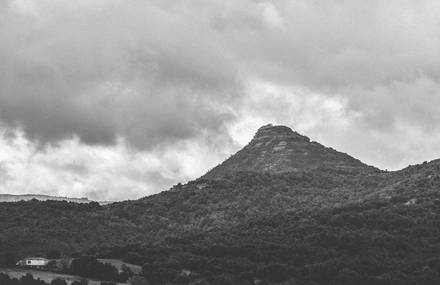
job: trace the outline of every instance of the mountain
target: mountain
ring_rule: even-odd
[[[127,201],[101,205],[95,202],[82,204],[63,201],[24,201],[12,203],[0,203],[0,265],[5,265],[24,255],[41,255],[56,248],[66,254],[85,252],[108,258],[120,258],[141,265],[146,263],[144,274],[152,284],[193,284],[186,280],[176,281],[181,269],[190,270],[196,274],[188,280],[204,279],[206,284],[252,284],[256,278],[274,283],[294,279],[290,284],[440,284],[440,222],[440,159],[390,172],[369,166],[350,156],[314,142],[287,127],[267,125],[259,129],[250,143],[241,150],[203,176],[184,185],[179,184],[166,191],[134,201]]]
[[[85,197],[78,198],[70,197],[64,197],[48,195],[36,194],[16,194],[18,195],[10,194],[0,194],[0,203],[3,202],[10,202],[29,201],[34,199],[36,200],[43,201],[52,200],[59,201],[63,201],[79,203],[84,203],[97,202],[102,205],[113,203],[113,201],[97,201],[91,200]]]
[[[7,217],[13,212],[16,221],[2,237],[17,241],[24,239],[28,247],[19,247],[25,252],[32,253],[38,247],[45,248],[42,240],[50,241],[61,249],[69,252],[89,247],[107,240],[109,244],[117,244],[123,242],[155,242],[163,240],[169,233],[178,235],[189,232],[204,232],[219,228],[228,229],[267,216],[288,212],[300,212],[339,207],[346,204],[387,197],[389,193],[395,190],[400,180],[391,174],[366,165],[348,155],[323,146],[310,140],[287,127],[266,125],[259,129],[251,142],[240,151],[200,178],[183,185],[179,184],[166,191],[134,201],[117,202],[103,207],[92,206],[93,211],[82,211],[83,207],[67,202],[25,202],[3,204],[0,208],[0,217]],[[29,243],[29,237],[20,236],[23,227],[32,232],[39,232],[46,239],[36,236]],[[63,235],[63,239],[59,241],[58,234],[49,234],[54,230],[64,232],[68,229],[72,234]],[[88,233],[88,238],[77,238],[79,232]],[[63,223],[58,222],[63,217]]]
[[[223,177],[227,175],[242,171],[255,172],[261,173],[265,172],[277,174],[282,173],[307,171],[321,167],[346,170],[361,169],[370,168],[360,161],[346,154],[324,146],[316,142],[312,141],[307,137],[299,134],[286,126],[274,126],[270,124],[261,127],[257,132],[249,144],[221,164],[214,168],[202,177],[202,179],[214,179]]]

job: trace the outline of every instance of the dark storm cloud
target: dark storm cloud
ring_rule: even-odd
[[[180,16],[178,11],[168,11],[154,4],[138,2],[123,4],[118,1],[104,1],[98,5],[84,3],[72,4],[43,1],[37,3],[28,1],[11,1],[8,7],[2,9],[7,18],[7,24],[0,29],[1,42],[0,118],[8,124],[22,126],[29,136],[44,142],[58,140],[76,134],[86,143],[113,143],[118,135],[126,137],[135,145],[141,148],[154,146],[158,143],[190,138],[205,131],[218,132],[233,115],[227,106],[233,102],[240,89],[234,68],[213,40],[198,35],[198,24],[188,16]]]
[[[50,143],[76,134],[86,144],[113,144],[120,135],[139,149],[148,150],[183,140],[192,140],[202,135],[211,138],[207,143],[214,144],[228,134],[228,128],[243,119],[243,110],[249,107],[249,86],[266,83],[283,88],[302,88],[325,99],[340,98],[351,121],[348,125],[355,133],[359,130],[373,142],[376,133],[391,134],[400,133],[402,129],[415,129],[426,135],[439,129],[439,113],[435,107],[439,105],[440,57],[440,4],[436,1],[246,1],[133,1],[111,0],[87,1],[11,0],[0,5],[0,119],[10,125],[21,125],[29,137]],[[283,123],[286,106],[296,104],[298,99],[268,97],[257,108],[263,111],[246,120],[258,121],[267,114]],[[298,115],[291,120],[302,121],[309,116],[303,115],[304,110],[298,109]],[[325,125],[326,121],[316,121],[316,125]],[[363,137],[366,146],[369,139]]]

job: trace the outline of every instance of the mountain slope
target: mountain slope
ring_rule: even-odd
[[[223,177],[229,174],[241,171],[261,172],[277,173],[307,171],[320,167],[349,170],[358,169],[368,169],[367,165],[349,155],[324,146],[316,142],[311,142],[309,138],[301,135],[285,126],[273,126],[269,124],[264,126],[259,129],[249,144],[225,161],[201,177],[207,179],[215,179]]]
[[[81,204],[58,201],[34,201],[11,203],[0,203],[0,264],[4,264],[8,256],[41,255],[54,248],[67,254],[88,249],[107,257],[120,257],[133,251],[141,255],[139,263],[148,262],[158,267],[190,268],[199,273],[220,274],[225,272],[236,278],[258,277],[259,267],[281,264],[288,274],[305,282],[309,268],[330,276],[313,281],[326,285],[325,278],[335,278],[344,267],[357,271],[362,278],[382,275],[405,266],[417,278],[419,269],[429,263],[434,254],[440,253],[440,245],[435,237],[440,230],[437,220],[439,211],[440,161],[434,161],[392,172],[381,171],[349,156],[313,142],[286,127],[278,126],[265,126],[259,130],[252,141],[242,150],[202,177],[183,185],[179,184],[166,191],[134,201],[119,202],[104,206],[95,203]],[[374,272],[361,271],[371,265],[370,258],[374,261],[391,258]],[[237,277],[240,270],[254,275]],[[362,263],[355,267],[349,267],[350,261]],[[358,258],[368,258],[365,265]],[[220,284],[249,284],[241,282]],[[362,252],[363,246],[369,252]],[[163,265],[166,261],[173,265]],[[432,233],[427,232],[431,226]],[[403,252],[399,247],[405,246]]]
[[[159,244],[141,246],[138,251],[146,258],[139,263],[147,262],[150,267],[158,271],[163,270],[179,259],[179,268],[185,268],[201,274],[208,282],[203,284],[254,284],[254,280],[285,284],[353,285],[357,284],[376,285],[414,285],[429,285],[440,284],[440,241],[438,237],[440,233],[440,196],[438,192],[431,195],[420,195],[415,204],[408,204],[405,199],[395,197],[387,200],[350,204],[332,209],[318,209],[312,212],[298,213],[282,213],[259,218],[229,229],[214,229],[201,234],[190,233],[171,237]],[[149,252],[161,252],[160,259],[148,259]],[[228,283],[214,281],[228,279]]]

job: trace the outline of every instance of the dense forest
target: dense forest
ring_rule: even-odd
[[[69,253],[100,245],[118,245],[161,241],[165,236],[190,232],[208,231],[219,228],[230,228],[257,218],[279,213],[292,212],[313,212],[318,209],[339,207],[348,203],[367,201],[377,199],[382,200],[397,196],[409,200],[421,195],[429,195],[436,192],[440,184],[439,162],[432,162],[392,173],[380,172],[369,172],[367,176],[363,171],[344,172],[340,170],[318,169],[308,172],[279,174],[240,172],[220,180],[197,180],[184,185],[177,185],[170,190],[140,200],[121,202],[103,206],[96,203],[86,203],[80,204],[61,201],[39,201],[35,200],[26,202],[0,203],[0,262],[10,264],[19,257],[26,255],[43,255],[54,249]]]
[[[432,163],[406,169],[398,176],[405,177],[399,185],[400,189],[389,190],[394,195],[383,198],[379,196],[363,201],[353,201],[334,207],[306,207],[276,211],[269,196],[256,199],[262,202],[253,206],[264,214],[249,215],[244,219],[225,227],[219,226],[199,227],[185,230],[161,228],[162,239],[153,240],[139,238],[141,232],[147,233],[147,226],[139,221],[149,210],[160,215],[160,209],[167,206],[158,202],[152,210],[140,208],[146,201],[137,201],[130,210],[124,203],[111,206],[101,206],[95,203],[81,204],[55,201],[6,203],[2,208],[2,247],[3,262],[7,262],[8,254],[17,254],[20,245],[29,246],[28,250],[43,254],[55,248],[68,255],[73,254],[91,255],[106,258],[120,258],[127,262],[142,265],[144,277],[153,284],[184,284],[203,280],[209,284],[252,284],[256,279],[264,282],[300,284],[436,284],[440,281],[440,195],[436,176],[430,173],[436,169],[438,163]],[[241,173],[233,179],[243,179],[242,184],[230,179],[226,180],[237,186],[237,192],[252,191],[253,183],[260,185],[259,195],[264,195],[267,186],[271,191],[294,179],[288,175],[277,176],[277,181],[264,181],[270,177],[262,175],[259,180],[245,178],[252,174]],[[182,200],[187,195],[194,198],[192,192],[175,189],[166,194]],[[315,187],[318,179],[304,179],[304,187]],[[26,231],[41,231],[36,235],[17,235]],[[228,201],[223,192],[217,192],[224,204]],[[5,215],[14,211],[17,216],[13,221]],[[166,201],[160,193],[156,199]],[[175,213],[185,213],[184,209],[178,209]],[[209,205],[200,201],[199,207]],[[35,212],[45,214],[36,218]],[[173,212],[169,210],[169,217],[173,217]],[[192,215],[195,209],[188,209]],[[181,272],[190,272],[184,276]],[[375,180],[378,184],[384,181]]]
[[[168,236],[162,243],[89,249],[88,253],[111,257],[121,258],[128,262],[142,264],[144,277],[154,284],[181,284],[198,280],[205,280],[205,284],[252,284],[256,279],[264,282],[296,284],[440,284],[440,194],[416,197],[410,204],[405,198],[392,198],[385,201],[372,201],[364,203],[357,203],[334,209],[317,211],[313,213],[293,213],[278,214],[252,221],[227,230],[211,230],[202,234],[189,234],[181,236]],[[184,278],[180,275],[183,269],[192,272]]]

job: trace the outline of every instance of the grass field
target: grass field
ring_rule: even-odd
[[[38,278],[44,281],[49,283],[53,280],[59,278],[67,281],[69,284],[75,280],[86,279],[89,281],[89,285],[100,285],[102,281],[90,280],[92,279],[83,278],[76,276],[61,274],[51,272],[34,270],[18,268],[0,268],[0,273],[4,273],[9,275],[11,277],[15,278],[19,278],[29,273],[33,275],[36,280]],[[129,283],[116,283],[122,285],[126,285]]]

